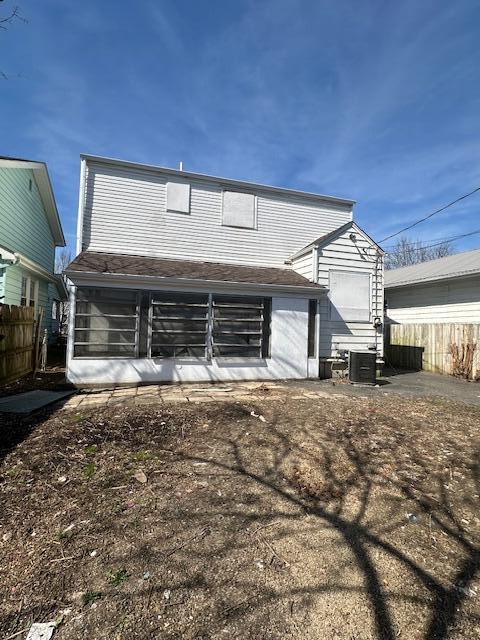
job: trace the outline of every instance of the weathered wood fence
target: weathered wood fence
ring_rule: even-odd
[[[34,308],[30,307],[7,305],[0,305],[0,385],[9,383],[32,371],[34,364],[33,360],[34,340]]]
[[[467,365],[466,377],[477,380],[480,376],[480,324],[448,324],[394,324],[386,325],[385,346],[385,354],[387,363],[395,367],[409,369],[423,369],[429,371],[446,374],[460,375]]]

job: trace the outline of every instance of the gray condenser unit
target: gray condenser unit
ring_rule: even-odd
[[[375,351],[352,351],[349,352],[349,378],[350,382],[360,384],[367,384],[376,385],[376,361],[377,355]]]

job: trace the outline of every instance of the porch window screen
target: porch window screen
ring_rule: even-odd
[[[81,287],[77,289],[75,311],[74,357],[99,357],[205,358],[220,357],[264,358],[269,357],[270,338],[271,298],[240,296],[229,296],[204,293],[156,292]]]
[[[219,296],[213,295],[212,318],[213,323],[212,332],[213,357],[268,357],[268,351],[270,316],[270,300],[264,298]]]
[[[150,353],[151,357],[164,357],[168,358],[185,357],[207,357],[207,344],[209,309],[209,294],[153,293],[151,301],[151,332]]]
[[[138,355],[139,297],[136,291],[117,289],[77,288],[75,314],[74,357],[134,357]]]

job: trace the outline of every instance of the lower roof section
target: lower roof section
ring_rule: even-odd
[[[272,289],[287,290],[317,294],[326,288],[308,280],[291,269],[246,266],[220,263],[167,259],[86,251],[78,255],[67,268],[65,272],[73,281],[87,277],[110,280],[117,277],[150,279],[167,284],[187,282],[197,283],[246,285]]]

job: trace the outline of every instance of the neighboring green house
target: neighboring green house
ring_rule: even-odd
[[[66,300],[66,291],[62,279],[54,273],[56,247],[65,247],[65,241],[46,164],[41,162],[0,157],[0,303],[12,305],[34,306],[37,314],[42,307],[44,311],[43,328],[47,329],[50,335],[59,329],[55,315],[56,301]]]

